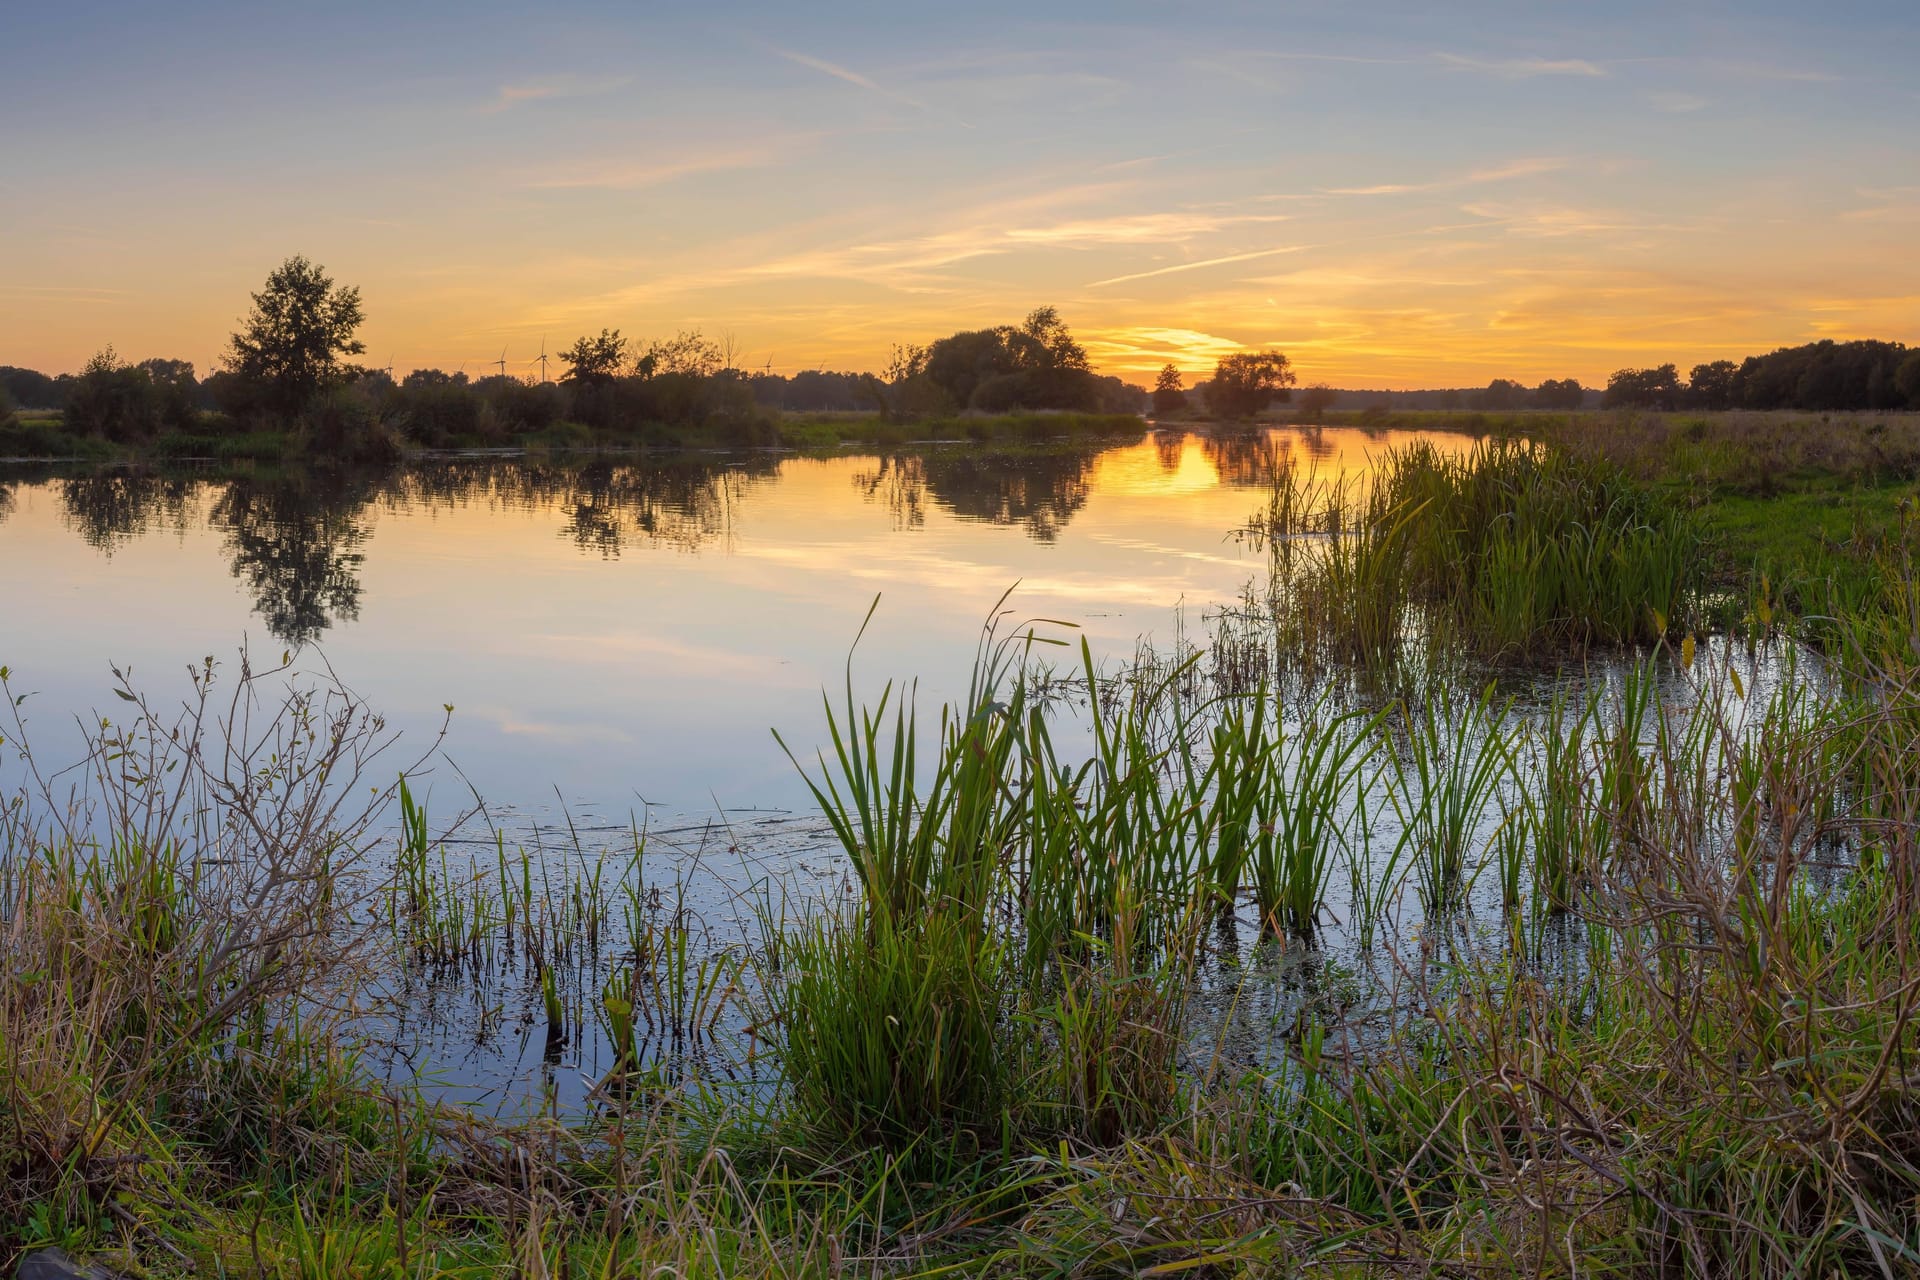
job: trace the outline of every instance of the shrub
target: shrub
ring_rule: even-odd
[[[167,399],[144,369],[121,363],[110,345],[90,359],[70,391],[63,417],[68,430],[76,434],[101,438],[117,443],[141,443],[158,435],[166,421]]]

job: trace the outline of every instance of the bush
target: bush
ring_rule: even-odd
[[[561,387],[551,383],[532,384],[509,382],[502,385],[490,385],[486,391],[487,400],[507,431],[517,434],[544,431],[561,420],[565,406],[565,397]]]
[[[167,421],[170,397],[157,386],[145,370],[121,363],[111,345],[90,359],[70,391],[63,419],[70,433],[100,438],[116,443],[142,443],[157,436]]]
[[[408,440],[427,448],[442,448],[452,443],[470,441],[480,434],[483,404],[479,396],[468,386],[449,382],[404,386],[389,393],[393,423]]]
[[[383,462],[396,460],[403,452],[399,436],[380,420],[369,393],[358,387],[349,386],[332,390],[298,419],[297,428],[307,455],[319,460],[337,462]]]

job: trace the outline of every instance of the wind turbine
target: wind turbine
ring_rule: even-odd
[[[505,357],[507,348],[504,344],[502,350],[500,357],[495,362],[498,368],[500,377],[504,378],[506,375],[506,361]]]
[[[545,350],[545,340],[543,336],[538,362],[541,370],[541,383],[547,382],[547,368],[548,356]]]

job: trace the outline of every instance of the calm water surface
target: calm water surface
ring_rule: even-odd
[[[180,693],[188,662],[304,648],[301,666],[327,664],[423,749],[446,703],[457,708],[444,751],[498,814],[550,822],[562,807],[582,821],[805,807],[799,780],[768,732],[776,727],[801,750],[821,739],[820,689],[839,686],[849,647],[875,594],[882,599],[856,659],[856,678],[875,695],[887,678],[918,677],[923,705],[960,692],[982,620],[1010,586],[1015,613],[1073,623],[1103,658],[1128,654],[1141,637],[1164,640],[1241,591],[1258,558],[1230,535],[1259,506],[1272,454],[1289,452],[1328,473],[1361,467],[1368,455],[1422,436],[1332,429],[1222,441],[1164,432],[1127,445],[1002,453],[950,447],[919,455],[806,458],[766,455],[564,465],[492,458],[435,460],[375,478],[214,480],[130,475],[0,477],[0,657],[29,701],[38,749],[52,757],[78,714],[113,705],[111,667],[124,666],[152,693]],[[436,808],[451,808],[467,791],[444,765],[435,774]],[[1465,449],[1465,437],[1433,435],[1438,448]]]
[[[476,791],[508,842],[561,882],[630,853],[629,823],[648,826],[644,879],[693,914],[702,950],[752,945],[761,890],[809,897],[849,890],[846,866],[770,728],[806,757],[825,737],[821,689],[839,690],[852,643],[876,594],[881,601],[854,660],[857,685],[870,702],[889,679],[916,679],[922,707],[962,695],[982,622],[1011,586],[1013,616],[1058,619],[1109,663],[1202,631],[1207,610],[1237,599],[1264,562],[1232,535],[1263,503],[1274,461],[1289,455],[1327,475],[1363,469],[1369,456],[1419,438],[1459,452],[1467,437],[1323,430],[1220,439],[1162,432],[1129,444],[992,452],[954,447],[888,457],[747,455],[567,464],[504,458],[439,458],[376,476],[222,478],[0,471],[0,664],[11,666],[38,756],[49,765],[78,759],[81,721],[124,711],[113,695],[116,664],[160,705],[187,692],[186,667],[210,654],[231,664],[241,648],[313,673],[328,667],[405,735],[391,768],[431,747],[446,703],[457,709],[424,789],[436,834],[483,879],[493,876],[494,842],[479,822],[450,827]],[[382,1070],[501,1109],[583,1105],[612,1052],[591,1015],[560,1050],[548,1043],[534,969],[513,957],[445,974],[398,963],[370,1031]],[[560,974],[568,1002],[591,1010],[622,945],[618,938]],[[737,1044],[703,1069],[752,1077]],[[1276,1008],[1320,997],[1283,976]],[[677,1062],[682,1048],[660,1042],[646,1051]]]
[[[478,820],[452,825],[477,792],[546,904],[611,865],[613,882],[656,890],[647,918],[683,921],[699,954],[720,957],[755,947],[762,910],[852,891],[845,860],[769,730],[777,728],[805,759],[825,737],[821,689],[838,694],[851,644],[877,594],[881,601],[855,658],[856,685],[870,704],[889,679],[916,680],[923,708],[962,695],[982,622],[1011,586],[1013,617],[1055,619],[1109,664],[1182,637],[1205,644],[1205,619],[1263,573],[1264,557],[1232,536],[1264,503],[1273,466],[1287,457],[1328,477],[1360,471],[1385,449],[1423,439],[1447,453],[1472,447],[1464,436],[1281,429],[1221,440],[1164,431],[1127,444],[805,458],[767,454],[563,463],[500,457],[435,458],[379,475],[229,478],[0,470],[0,649],[43,764],[78,758],[81,722],[125,710],[112,696],[117,665],[160,704],[187,691],[187,665],[250,650],[312,674],[329,669],[405,734],[391,769],[429,749],[448,703],[457,711],[422,788],[457,878],[497,884],[495,842]],[[554,966],[573,1029],[563,1044],[548,1041],[538,974],[522,953],[445,967],[396,956],[365,1025],[379,1069],[493,1108],[583,1107],[615,1057],[592,1011],[631,939],[617,935]],[[1418,910],[1375,958],[1342,934],[1339,885],[1322,946],[1290,949],[1248,922],[1224,935],[1191,1004],[1199,1052],[1266,1066],[1284,1060],[1284,1031],[1308,1008],[1337,1020],[1351,1005],[1378,1019],[1399,1006],[1394,974],[1422,965]],[[753,1082],[764,1080],[739,1001],[719,1037],[649,1041],[647,1060]],[[1455,927],[1495,953],[1509,942],[1490,876]],[[1548,922],[1536,944],[1540,964],[1577,964],[1581,935]],[[1379,795],[1369,841],[1391,852],[1400,829]],[[1519,678],[1520,714],[1540,715],[1554,683]],[[1743,676],[1755,691],[1795,672],[1747,656]],[[1684,711],[1693,686],[1676,676],[1662,696]],[[645,859],[633,863],[629,823],[647,826]],[[1622,669],[1609,660],[1580,680],[1618,683]],[[19,782],[11,756],[0,758],[0,786]]]

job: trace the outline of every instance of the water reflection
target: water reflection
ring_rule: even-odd
[[[259,616],[276,639],[296,648],[315,639],[334,622],[358,618],[362,588],[360,577],[371,527],[365,513],[379,486],[373,479],[332,473],[294,481],[237,480],[227,485],[210,512],[209,525],[223,533],[233,575],[247,585]]]
[[[930,503],[964,519],[1019,528],[1041,543],[1055,542],[1068,522],[1085,507],[1092,489],[1091,478],[1100,449],[1078,449],[1064,452],[1006,453],[948,450],[882,457],[872,469],[857,472],[852,482],[865,497],[888,508],[896,529],[923,528]]]
[[[731,541],[740,505],[750,492],[777,476],[780,459],[775,455],[762,454],[720,459],[686,457],[633,462],[598,459],[571,465],[506,458],[440,460],[412,467],[392,476],[380,495],[388,508],[403,512],[447,510],[478,506],[497,511],[561,511],[565,521],[560,534],[582,550],[613,559],[634,543],[662,544],[690,550]]]
[[[148,532],[165,531],[183,532],[197,523],[202,483],[192,478],[118,469],[65,478],[61,483],[61,500],[68,526],[94,548],[110,554],[129,541]]]
[[[1298,451],[1331,470],[1359,464],[1385,441],[1351,432],[1300,429],[1195,435],[1161,430],[1135,444],[1061,445],[1003,450],[953,447],[878,456],[804,459],[768,453],[574,461],[495,457],[437,458],[383,470],[280,473],[223,477],[122,468],[56,476],[46,468],[15,468],[0,477],[0,520],[12,518],[26,492],[53,495],[63,525],[97,551],[113,557],[149,533],[216,534],[229,571],[251,598],[253,610],[278,642],[299,647],[360,616],[370,553],[376,520],[384,512],[409,529],[422,516],[472,529],[501,523],[474,519],[476,514],[536,516],[582,554],[611,561],[637,547],[739,552],[743,526],[777,508],[785,525],[755,529],[758,542],[835,529],[864,506],[883,509],[895,532],[923,531],[956,521],[1015,529],[1036,543],[1053,546],[1100,492],[1132,527],[1096,535],[1113,546],[1116,532],[1140,548],[1154,548],[1157,523],[1123,504],[1261,486]],[[850,484],[855,501],[848,503],[819,486]],[[795,505],[820,519],[796,522]]]

